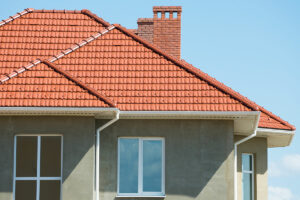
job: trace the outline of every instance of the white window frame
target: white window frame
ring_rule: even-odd
[[[119,137],[118,140],[118,174],[117,193],[117,197],[165,197],[165,139],[161,137]],[[120,193],[119,191],[120,169],[120,139],[124,139],[125,138],[139,139],[139,143],[138,158],[139,156],[138,163],[138,193]],[[143,141],[147,140],[158,140],[162,141],[162,182],[161,186],[162,186],[161,190],[163,191],[159,192],[143,192],[143,142]]]
[[[254,200],[255,199],[254,196],[255,192],[253,191],[255,191],[254,184],[254,178],[255,174],[254,171],[255,173],[254,164],[254,154],[252,153],[242,153],[242,157],[243,159],[243,155],[250,155],[251,159],[252,167],[251,165],[252,170],[248,171],[249,170],[244,170],[243,167],[243,161],[241,158],[242,164],[242,182],[243,184],[244,173],[251,174],[252,174],[252,189],[251,194],[252,192],[252,199],[250,200]],[[244,197],[244,187],[242,183],[242,200]]]
[[[62,183],[63,163],[63,135],[59,134],[16,134],[14,137],[14,166],[13,175],[14,173],[13,182],[13,200],[15,200],[15,189],[16,181],[20,180],[24,181],[28,181],[32,180],[36,181],[36,200],[40,200],[40,181],[47,180],[59,180],[60,182],[60,200],[62,199]],[[41,150],[41,137],[43,137],[44,136],[57,136],[61,137],[61,176],[59,177],[40,177],[40,170]],[[16,166],[17,146],[17,138],[18,136],[23,137],[37,137],[37,172],[36,177],[17,177],[16,174]]]

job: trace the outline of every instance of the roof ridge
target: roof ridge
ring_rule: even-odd
[[[110,31],[114,29],[116,27],[113,25],[109,26],[111,27],[104,28],[100,31],[85,39],[78,43],[75,43],[74,45],[67,49],[62,51],[58,54],[53,56],[48,59],[46,59],[50,62],[54,62],[62,57],[71,53],[83,46],[91,42]],[[4,83],[4,82],[33,67],[42,62],[41,61],[39,58],[29,63],[28,65],[20,67],[19,69],[15,70],[13,70],[13,72],[9,74],[4,74],[2,78],[0,78],[0,84]]]
[[[15,15],[14,16],[10,16],[10,17],[6,19],[1,21],[0,23],[0,27],[20,17],[26,14],[33,12],[35,10],[32,8],[28,8],[26,9],[22,10],[24,11],[19,12]]]
[[[86,90],[91,94],[95,96],[101,100],[103,101],[110,106],[115,107],[116,107],[116,104],[110,99],[103,95],[99,92],[85,84],[76,78],[71,75],[54,64],[47,60],[44,60],[40,62],[43,63],[47,65],[47,66],[51,68],[58,73],[59,73],[82,88],[82,89]]]
[[[260,111],[263,112],[283,124],[289,127],[293,130],[295,130],[295,127],[269,111],[258,105],[257,104],[246,97],[235,91],[231,88],[222,83],[214,78],[210,76],[206,73],[197,68],[183,60],[180,60],[157,47],[151,43],[145,40],[139,36],[134,34],[134,33],[118,24],[114,24],[115,27],[119,30],[128,35],[139,42],[143,44],[147,47],[153,50],[157,53],[163,56],[177,65],[198,77],[205,80],[205,81],[224,92],[230,95],[237,100],[248,107],[256,111]]]
[[[29,13],[65,13],[82,14],[86,15],[89,17],[93,19],[97,22],[100,23],[106,27],[109,27],[111,24],[106,21],[90,11],[91,10],[86,9],[78,10],[54,10],[56,9],[51,10],[41,9],[27,8],[22,11],[17,13],[17,14],[6,19],[1,21],[0,23],[0,27],[22,16]]]
[[[93,19],[99,23],[103,24],[105,27],[109,27],[111,24],[101,18],[87,9],[77,10],[54,10],[56,9],[50,10],[43,9],[39,10],[34,10],[31,12],[38,13],[65,13],[82,14],[87,15],[89,17]]]

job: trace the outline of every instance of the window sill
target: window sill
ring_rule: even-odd
[[[164,198],[167,196],[163,195],[117,195],[116,198]]]

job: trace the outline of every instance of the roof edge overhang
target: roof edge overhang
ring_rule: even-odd
[[[97,118],[100,116],[109,116],[118,111],[118,110],[119,109],[110,107],[111,108],[101,107],[0,107],[0,116],[95,116],[93,117]]]
[[[234,123],[234,134],[237,135],[247,136],[252,134],[256,129],[258,137],[264,137],[268,139],[268,147],[284,147],[290,145],[294,135],[295,131],[262,128],[258,128],[258,123],[260,115],[260,111],[245,111],[247,112],[234,111],[230,112],[226,111],[120,111],[120,119],[196,119],[219,120],[232,120]],[[114,116],[115,112],[120,110],[116,108],[86,107],[0,107],[0,116],[89,116],[94,117],[97,119],[109,119]]]
[[[202,111],[120,111],[120,119],[196,119],[219,120],[232,120],[234,123],[234,134],[239,135],[247,136],[252,134],[257,128],[260,115],[260,111]]]
[[[267,143],[269,148],[280,147],[285,147],[290,145],[296,132],[295,130],[290,130],[276,129],[262,128],[258,128],[257,131],[257,136],[260,137],[266,137],[267,139]]]

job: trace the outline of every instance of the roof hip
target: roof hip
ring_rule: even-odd
[[[110,106],[112,107],[116,107],[116,104],[110,99],[103,95],[99,92],[83,83],[81,81],[74,77],[70,75],[70,74],[56,66],[53,62],[52,64],[49,60],[44,60],[40,62],[43,63],[50,67],[51,68],[55,71],[61,74],[71,81],[78,85],[82,88],[86,90],[90,93],[106,103]]]

